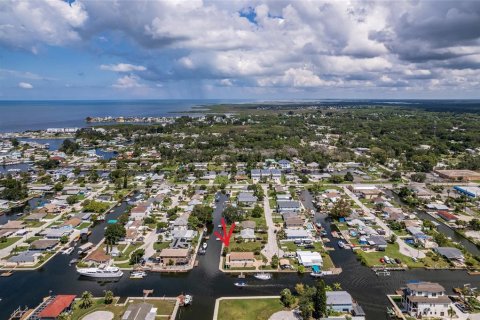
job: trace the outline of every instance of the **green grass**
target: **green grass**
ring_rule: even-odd
[[[244,299],[224,300],[220,301],[219,305],[218,320],[242,319],[255,320],[265,320],[269,319],[271,315],[279,311],[283,310],[283,306],[278,298],[268,299],[259,299]]]
[[[156,251],[161,251],[163,249],[169,248],[170,244],[170,242],[155,242],[153,246]]]
[[[443,268],[448,268],[449,264],[440,257],[438,261],[434,261],[428,256],[415,262],[411,258],[404,255],[399,252],[399,247],[397,243],[392,244],[388,244],[386,251],[371,252],[367,253],[362,250],[356,250],[355,252],[360,256],[362,261],[369,267],[381,265],[380,258],[387,256],[390,258],[400,259],[402,263],[407,265],[410,268],[436,267]]]
[[[3,249],[8,247],[12,245],[21,239],[21,237],[9,237],[5,239],[7,240],[3,242],[0,242],[0,249]]]
[[[92,224],[89,222],[82,222],[80,225],[75,228],[75,229],[80,230],[81,230],[90,226]]]
[[[141,245],[142,244],[136,244],[134,245],[130,244],[126,249],[126,250],[122,252],[121,256],[117,257],[114,258],[115,261],[119,261],[128,260],[130,256],[130,255],[134,250],[138,249]]]
[[[249,242],[235,243],[231,243],[229,249],[230,247],[230,252],[238,252],[236,251],[245,252],[249,252],[260,251],[261,249],[262,244],[260,242],[256,241],[254,242]]]

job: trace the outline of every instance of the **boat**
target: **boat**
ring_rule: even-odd
[[[74,247],[70,247],[68,248],[67,248],[61,253],[69,255],[74,251]]]
[[[104,268],[99,267],[85,268],[77,268],[77,273],[78,273],[83,276],[95,278],[119,278],[123,276],[123,272],[117,267],[107,266],[109,267],[102,267]]]
[[[323,277],[323,273],[322,272],[318,273],[314,272],[312,272],[309,274],[313,277]]]
[[[342,241],[338,241],[338,246],[341,248],[345,248],[345,243]]]
[[[133,271],[130,275],[130,279],[142,279],[148,274],[144,271]]]
[[[189,295],[185,295],[184,298],[184,302],[183,304],[184,306],[189,305],[191,304],[193,300],[193,296]]]
[[[234,285],[238,287],[244,287],[248,284],[247,283],[242,281],[240,282],[235,282]]]
[[[390,276],[390,271],[386,270],[377,270],[376,273],[377,276]]]
[[[322,273],[321,268],[317,265],[313,265],[312,268],[312,272],[309,274],[313,277],[322,277],[323,275],[323,271]]]
[[[202,249],[205,250],[206,250],[208,245],[207,244],[205,241],[202,245]]]
[[[263,273],[258,273],[254,274],[254,276],[256,279],[263,280],[270,280],[272,278],[272,274],[271,273],[267,273],[261,272]]]
[[[70,259],[69,265],[75,264],[78,263],[79,259],[75,259],[75,258],[71,260]]]

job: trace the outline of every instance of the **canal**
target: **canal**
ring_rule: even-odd
[[[79,278],[74,267],[67,265],[74,256],[59,254],[40,270],[31,272],[16,272],[10,277],[0,279],[0,319],[6,319],[16,307],[25,305],[36,306],[44,296],[48,296],[50,289],[53,294],[80,294],[87,289],[97,296],[103,296],[105,290],[112,290],[117,296],[141,296],[143,289],[154,289],[154,296],[176,296],[181,293],[192,294],[194,298],[191,306],[180,311],[177,318],[181,320],[211,320],[216,297],[228,296],[277,295],[285,287],[292,289],[297,282],[313,283],[314,279],[307,274],[299,275],[294,273],[284,274],[275,274],[272,280],[264,282],[247,276],[248,287],[240,289],[232,285],[237,279],[231,275],[221,273],[218,269],[221,242],[216,240],[213,231],[220,222],[221,212],[228,197],[221,195],[214,213],[214,222],[207,232],[209,236],[207,253],[199,258],[199,266],[188,273],[170,274],[149,274],[146,278],[139,280],[130,280],[126,274],[117,282],[100,282]],[[392,293],[408,281],[421,280],[440,282],[450,293],[453,287],[461,286],[465,283],[471,283],[472,287],[480,287],[480,278],[471,276],[463,271],[440,271],[412,270],[392,273],[391,277],[378,277],[369,269],[360,264],[352,251],[337,249],[330,254],[335,264],[344,270],[339,276],[325,276],[325,281],[329,284],[340,282],[343,289],[349,291],[365,310],[368,319],[386,319],[387,293]],[[102,239],[106,222],[95,226],[90,239],[93,243]],[[106,220],[118,217],[125,209],[126,203],[119,207],[115,207],[114,212],[107,215]],[[322,220],[325,228],[330,231],[328,221]],[[305,203],[310,201],[309,195],[305,195]],[[330,245],[336,247],[335,241]]]

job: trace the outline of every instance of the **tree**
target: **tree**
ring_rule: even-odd
[[[346,181],[352,182],[354,181],[354,177],[350,171],[349,171],[345,174],[344,179]]]
[[[343,198],[337,200],[331,209],[329,214],[332,218],[336,218],[336,219],[349,216],[351,210],[350,203],[347,199]]]
[[[61,244],[65,244],[67,243],[69,239],[68,236],[64,235],[60,238],[60,242]]]
[[[92,297],[93,297],[91,292],[87,291],[84,291],[80,299],[80,308],[85,309],[90,307],[93,303]]]
[[[311,318],[312,314],[313,310],[314,312],[314,307],[309,297],[305,297],[303,295],[300,299],[299,304],[299,308],[302,318],[307,320]]]
[[[325,282],[322,280],[320,280],[316,282],[315,287],[315,292],[313,296],[314,314],[315,318],[319,318],[327,314],[327,310],[326,301],[327,301],[326,294]]]
[[[333,282],[333,287],[335,291],[339,291],[342,290],[341,284],[337,282],[335,282],[334,284]]]
[[[295,302],[295,298],[292,294],[290,290],[287,288],[286,288],[282,290],[280,295],[280,299],[282,303],[286,308],[290,308]]]
[[[271,262],[271,266],[273,269],[277,269],[279,264],[279,258],[276,254],[272,256]]]
[[[263,208],[258,205],[256,205],[252,211],[251,216],[255,218],[259,218],[262,217],[262,216],[264,212]]]
[[[62,190],[63,190],[64,187],[62,183],[58,182],[60,183],[56,183],[54,186],[54,190],[58,192]]]
[[[338,184],[343,182],[344,180],[344,178],[342,176],[338,175],[333,175],[329,178],[329,182],[331,183]]]
[[[197,225],[211,224],[213,220],[213,210],[210,206],[204,205],[195,205],[190,216],[192,218],[194,217],[198,219]],[[189,220],[190,222],[190,217]]]
[[[105,243],[107,244],[108,249],[108,245],[112,246],[120,239],[126,236],[126,230],[124,226],[118,223],[114,223],[116,224],[110,224],[108,225],[104,235],[105,239]]]
[[[80,145],[70,139],[65,139],[62,143],[60,147],[59,146],[59,151],[61,151],[69,155],[74,153],[75,152],[80,149]]]
[[[412,174],[410,178],[411,178],[412,181],[422,183],[426,180],[426,174],[422,172],[423,173],[416,173]]]
[[[390,180],[393,181],[398,181],[402,180],[402,177],[401,172],[397,171],[396,171],[391,175]]]
[[[104,300],[105,304],[111,304],[113,301],[114,296],[112,291],[108,290],[106,290],[105,293]]]
[[[60,320],[71,320],[71,315],[69,313],[65,312],[62,313],[55,319]]]
[[[131,255],[129,260],[129,264],[132,265],[138,263],[140,259],[144,256],[145,252],[145,250],[143,249],[136,249]]]
[[[243,215],[241,211],[236,207],[231,206],[227,206],[223,212],[223,216],[228,223],[231,223],[244,220],[243,219]]]

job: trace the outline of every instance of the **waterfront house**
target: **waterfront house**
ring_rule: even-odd
[[[351,313],[354,306],[352,296],[346,291],[327,291],[326,294],[327,303],[326,301],[327,308],[333,310],[337,312],[344,312]]]
[[[189,248],[190,244],[197,234],[197,231],[191,230],[175,230],[173,231],[172,232],[172,237],[173,239],[172,244],[172,248]]]
[[[366,240],[367,244],[374,248],[378,251],[385,251],[387,247],[387,242],[383,236],[377,235],[370,235]]]
[[[0,225],[0,230],[8,230],[14,232],[25,228],[25,225],[23,221],[15,220],[9,220],[6,224]]]
[[[297,251],[296,254],[297,260],[298,258],[298,263],[306,267],[319,266],[319,267],[323,266],[323,259],[319,252],[305,251]]]
[[[59,242],[58,240],[50,239],[40,239],[33,241],[30,245],[29,250],[34,251],[43,251],[52,250],[56,247]]]
[[[464,256],[462,252],[458,249],[453,247],[436,247],[438,248],[434,248],[434,251],[438,253],[440,255],[452,262],[454,262],[462,264],[464,263]]]
[[[142,220],[150,214],[151,210],[151,206],[144,204],[140,204],[131,209],[130,218],[132,220]]]
[[[182,249],[168,248],[162,250],[159,255],[160,260],[161,264],[173,266],[174,265],[183,265],[188,264],[189,260],[189,250],[187,249]]]
[[[71,310],[76,297],[75,295],[58,295],[56,296],[51,296],[40,306],[39,310],[42,310],[38,313],[37,318],[41,320],[54,320],[58,318],[62,313],[67,312]]]
[[[252,252],[232,252],[229,254],[227,254],[226,259],[226,266],[236,268],[241,267],[253,267],[256,260],[255,261],[254,253]]]
[[[41,253],[33,251],[23,251],[15,255],[10,257],[7,261],[11,263],[23,263],[36,264]]]
[[[429,282],[413,282],[407,284],[406,288],[403,288],[402,293],[402,304],[408,315],[418,318],[427,317],[446,317],[448,314],[448,310],[451,304],[451,301],[445,293],[444,287],[437,283]]]
[[[110,262],[111,258],[111,255],[106,253],[105,249],[100,246],[100,247],[89,253],[87,257],[85,258],[85,262],[91,262],[99,264],[104,264]]]
[[[440,217],[444,220],[448,222],[454,222],[459,219],[458,218],[458,217],[453,214],[450,213],[446,211],[438,211],[437,214]]]

